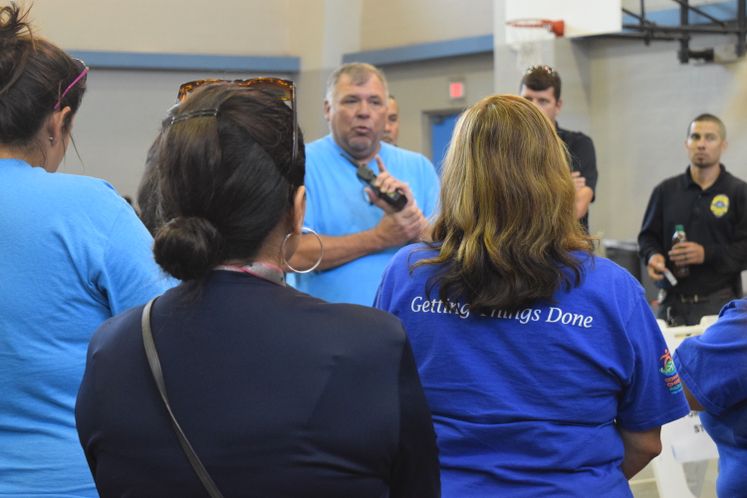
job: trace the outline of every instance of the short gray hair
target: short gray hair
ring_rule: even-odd
[[[335,95],[336,87],[340,78],[344,75],[348,75],[354,85],[363,85],[374,75],[379,78],[384,87],[386,99],[389,96],[388,85],[386,78],[382,70],[371,64],[358,62],[354,62],[341,65],[329,75],[326,86],[325,99],[331,106],[333,104]]]

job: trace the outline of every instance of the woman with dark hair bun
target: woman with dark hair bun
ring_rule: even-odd
[[[80,106],[86,87],[87,67],[44,39],[33,37],[25,14],[15,4],[0,8],[0,214],[0,276],[0,397],[0,496],[89,497],[97,494],[74,428],[74,401],[83,372],[87,345],[94,330],[107,319],[164,291],[166,282],[150,252],[152,239],[125,201],[103,180],[56,173],[70,143],[73,119]]]
[[[305,149],[295,119],[294,89],[290,81],[262,78],[235,82],[192,82],[181,86],[181,103],[164,123],[155,153],[161,214],[167,222],[157,231],[154,250],[159,265],[184,282],[145,307],[136,308],[106,322],[93,337],[76,410],[79,436],[101,496],[205,496],[206,488],[211,496],[300,497],[438,497],[439,477],[434,431],[406,336],[398,320],[380,311],[354,305],[326,303],[285,286],[284,268],[296,248],[305,209]]]

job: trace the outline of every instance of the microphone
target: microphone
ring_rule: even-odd
[[[368,185],[379,198],[384,200],[388,204],[396,211],[400,211],[407,205],[407,198],[401,190],[397,189],[396,191],[387,193],[382,192],[374,183],[377,177],[375,173],[364,163],[359,163],[344,154],[340,154],[356,167],[356,176],[362,181]]]

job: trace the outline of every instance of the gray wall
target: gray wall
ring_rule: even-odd
[[[646,47],[641,41],[612,39],[560,40],[539,43],[536,62],[548,63],[559,71],[563,80],[563,109],[557,120],[562,126],[589,134],[594,140],[600,177],[590,215],[590,232],[605,238],[635,240],[651,190],[665,178],[681,173],[688,164],[684,143],[689,121],[702,112],[714,113],[724,119],[729,135],[729,147],[722,159],[729,171],[747,180],[747,167],[743,158],[747,156],[747,61],[729,64],[680,64],[677,60],[678,43],[658,42]],[[517,54],[507,46],[497,45],[495,51],[495,88],[498,93],[515,93],[521,74],[516,64]],[[733,44],[733,39],[696,37],[693,42],[694,48],[726,43]]]
[[[729,134],[729,147],[722,159],[729,171],[747,180],[747,143],[743,126],[746,109],[736,99],[740,87],[744,88],[746,63],[723,65],[680,65],[676,58],[677,44],[661,42],[646,48],[641,42],[593,41],[588,50],[591,63],[590,85],[591,91],[591,133],[597,149],[600,180],[597,190],[597,200],[592,208],[591,231],[602,231],[605,237],[623,239],[636,237],[651,190],[662,179],[683,172],[688,162],[684,144],[688,125],[691,119],[702,112],[711,112],[724,118]]]
[[[83,164],[70,147],[60,170],[67,173],[83,174],[103,178],[113,184],[120,193],[134,196],[143,171],[146,153],[157,133],[169,107],[176,102],[176,93],[181,83],[206,76],[204,74],[180,72],[106,70],[98,69],[89,73],[88,88],[80,110],[76,116],[72,135]],[[248,75],[226,74],[227,78],[245,77]]]
[[[430,117],[434,114],[444,114],[454,112],[459,112],[484,96],[493,93],[493,54],[484,54],[450,59],[438,60],[415,64],[402,64],[384,67],[391,93],[395,95],[400,107],[400,131],[399,146],[430,155]],[[451,80],[461,80],[465,82],[466,94],[463,100],[453,101],[448,98],[448,85]]]
[[[724,116],[730,136],[724,162],[733,173],[747,179],[744,102],[737,99],[739,89],[747,87],[747,64],[680,65],[676,59],[676,44],[662,42],[647,47],[638,42],[611,40],[571,42],[563,39],[543,48],[543,59],[560,70],[564,83],[564,107],[558,121],[564,126],[586,132],[595,140],[600,178],[591,214],[591,230],[608,238],[635,239],[650,191],[660,180],[683,171],[687,161],[683,143],[689,120],[700,112],[712,112]],[[189,73],[98,70],[90,74],[89,92],[76,122],[75,138],[86,168],[81,169],[76,158],[70,156],[62,171],[101,176],[111,181],[122,193],[133,194],[143,167],[146,150],[174,96],[179,83],[202,75]],[[508,48],[497,47],[496,64],[491,54],[384,67],[393,93],[397,95],[402,113],[401,146],[429,153],[429,114],[436,112],[458,110],[493,92],[515,93],[520,75]],[[299,118],[309,141],[324,135],[327,129],[321,115],[325,69],[316,69],[299,75]],[[464,102],[450,102],[446,93],[449,80],[461,77],[466,83],[468,93]]]
[[[737,175],[747,178],[744,161],[747,99],[747,62],[728,65],[680,65],[676,59],[677,44],[660,42],[647,47],[641,42],[614,40],[571,41],[562,39],[543,43],[538,54],[539,61],[554,65],[563,75],[565,105],[559,120],[563,126],[589,133],[596,143],[600,176],[596,200],[591,211],[591,230],[608,238],[635,238],[650,191],[657,182],[683,170],[687,161],[683,145],[686,126],[693,116],[707,110],[724,116],[730,135],[730,147],[723,161]],[[402,3],[392,0],[311,0],[301,11],[295,1],[264,8],[254,0],[249,7],[233,0],[223,2],[225,7],[235,9],[237,17],[246,17],[247,8],[256,14],[242,40],[269,40],[269,44],[245,43],[237,53],[290,54],[302,56],[302,71],[293,77],[298,81],[299,118],[308,142],[328,132],[321,112],[325,78],[345,52],[481,34],[489,32],[492,11],[495,53],[383,67],[400,102],[402,118],[401,146],[427,153],[430,147],[429,118],[433,113],[459,110],[491,92],[515,93],[522,72],[515,51],[502,44],[503,28],[501,1],[480,0],[468,13],[460,15],[455,0],[412,0]],[[147,150],[180,82],[207,75],[181,72],[97,70],[90,72],[88,94],[76,122],[75,139],[85,167],[73,156],[69,156],[62,170],[104,177],[124,194],[134,194]],[[181,47],[196,50],[184,44],[190,27],[182,23],[165,31],[153,30],[152,25],[113,27],[109,37],[93,29],[86,14],[68,21],[64,14],[71,11],[55,2],[43,0],[35,6],[43,33],[69,49],[135,49],[165,51]],[[468,93],[463,102],[450,102],[446,93],[450,79],[464,79]],[[237,49],[236,37],[214,37],[205,50],[215,53]],[[427,23],[410,23],[406,32],[401,23],[429,5]],[[165,4],[158,14],[168,19],[176,2]],[[148,10],[149,1],[137,0],[132,8]],[[696,37],[692,45],[703,45],[710,41]],[[715,43],[733,42],[725,38],[715,38]],[[224,77],[246,77],[250,74],[229,74]],[[200,33],[213,29],[206,22]],[[146,39],[148,47],[136,45]],[[73,0],[83,6],[87,0]]]

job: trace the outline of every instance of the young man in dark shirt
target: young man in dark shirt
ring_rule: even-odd
[[[547,65],[529,66],[522,79],[520,89],[520,95],[538,106],[547,117],[555,124],[558,135],[565,144],[570,154],[570,165],[576,189],[576,216],[588,232],[588,212],[590,203],[594,201],[594,194],[598,177],[594,146],[592,140],[585,134],[562,129],[557,124],[556,118],[562,108],[561,89],[561,80],[558,72]]]
[[[747,183],[731,175],[719,161],[727,146],[725,126],[719,118],[710,114],[700,114],[690,124],[685,145],[690,162],[684,173],[665,180],[654,189],[647,207],[638,239],[641,257],[647,266],[649,277],[665,286],[666,295],[660,304],[659,317],[677,325],[698,324],[702,316],[718,314],[724,304],[741,295],[741,271],[747,267]],[[678,278],[675,286],[670,285],[664,278],[665,269],[674,270],[676,265],[689,266],[689,276]],[[676,225],[683,225],[687,236],[687,241],[673,244],[672,239]]]

